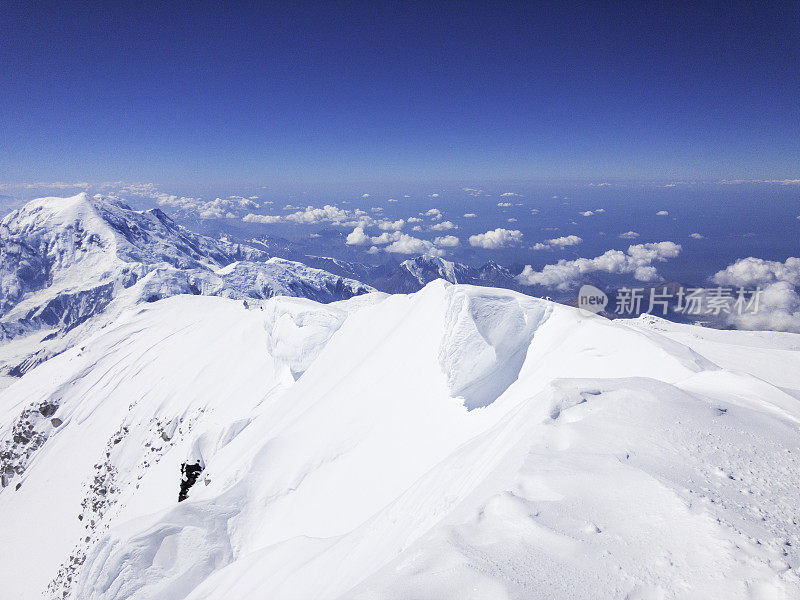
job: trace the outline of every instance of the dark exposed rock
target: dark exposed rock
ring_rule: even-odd
[[[182,463],[181,468],[181,472],[182,476],[180,484],[180,489],[178,498],[178,502],[181,502],[187,499],[189,490],[195,483],[203,470],[203,467],[198,463]]]

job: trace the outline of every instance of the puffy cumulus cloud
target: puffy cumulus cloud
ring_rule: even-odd
[[[365,245],[370,243],[370,236],[366,234],[364,228],[360,227],[356,227],[351,233],[347,235],[346,240],[346,245]]]
[[[439,220],[442,218],[442,214],[440,210],[436,208],[432,208],[427,211],[423,213],[420,213],[421,216],[425,216],[429,217],[434,220]]]
[[[737,310],[724,315],[726,324],[731,325],[739,329],[754,330],[780,331],[800,333],[800,298],[795,287],[790,282],[777,282],[760,289],[757,305],[753,304],[753,309],[743,311],[740,315]]]
[[[327,224],[343,227],[377,227],[383,230],[399,230],[405,225],[405,221],[401,219],[393,221],[385,218],[375,218],[362,209],[350,210],[343,209],[333,205],[327,205],[320,207],[308,206],[304,209],[291,206],[285,207],[295,212],[282,216],[260,215],[251,213],[245,216],[243,220],[250,222],[270,224],[283,222],[305,225]]]
[[[240,212],[244,210],[260,208],[260,204],[253,199],[240,196],[230,196],[226,198],[217,198],[211,201],[204,201],[200,198],[183,197],[161,194],[157,200],[159,205],[172,207],[185,214],[193,214],[202,219],[236,218],[235,212]]]
[[[273,215],[262,215],[250,213],[243,217],[242,221],[253,223],[267,224],[271,224],[278,223],[282,221],[282,217]]]
[[[475,235],[469,237],[470,246],[488,249],[497,249],[520,243],[523,237],[521,231],[517,230],[512,230],[500,228]]]
[[[505,192],[500,194],[501,197],[521,197],[521,195],[513,192]]]
[[[407,234],[401,234],[398,238],[385,248],[386,252],[405,254],[423,254],[440,256],[445,253],[434,246],[432,242],[413,237]]]
[[[153,200],[159,205],[167,207],[186,216],[193,216],[202,219],[212,219],[235,218],[244,211],[260,208],[261,204],[257,202],[258,196],[247,197],[232,195],[225,198],[218,197],[213,200],[205,200],[199,197],[180,196],[163,192],[154,183],[135,183],[116,182],[99,184],[100,189],[113,190],[117,197],[136,196]]]
[[[402,234],[398,232],[383,232],[378,236],[372,237],[371,240],[372,244],[377,245],[385,245],[391,242],[399,240],[402,236]]]
[[[372,196],[368,193],[364,193],[360,196],[363,198],[368,198]]]
[[[665,210],[661,210],[657,212],[656,211],[656,216],[668,216],[669,214],[669,212]]]
[[[765,260],[751,257],[738,260],[713,276],[712,281],[719,285],[753,290],[760,289],[757,302],[752,306],[752,310],[736,311],[724,315],[725,323],[741,329],[784,331],[800,333],[800,296],[797,291],[800,280],[800,258],[790,257],[784,262]]]
[[[688,236],[691,238],[696,239],[706,239],[704,238],[706,237],[699,233],[692,233]]]
[[[518,219],[517,218],[511,217],[512,218],[508,218],[507,221],[509,223],[513,223],[518,221]]]
[[[465,187],[461,189],[467,193],[471,196],[476,197],[483,195],[483,190],[474,188]]]
[[[409,217],[405,220],[409,223],[417,223],[422,222],[422,219],[418,217],[412,216],[410,217]]]
[[[790,257],[784,262],[766,260],[753,257],[749,257],[738,260],[713,276],[712,281],[719,285],[742,287],[750,287],[763,286],[779,282],[785,282],[795,286],[800,285],[800,258]]]
[[[437,231],[445,231],[454,229],[458,229],[457,225],[448,220],[449,221],[442,221],[435,224],[431,226],[431,229]]]
[[[499,207],[509,207],[513,206],[513,203],[509,202],[500,202],[496,205]]]
[[[466,213],[462,216],[465,218],[474,218],[478,216],[474,213]],[[800,217],[797,218],[800,219]]]
[[[406,222],[402,219],[394,221],[381,221],[376,224],[382,230],[399,230],[403,228]]]
[[[680,245],[670,241],[654,243],[631,245],[625,253],[619,250],[608,250],[603,254],[594,258],[580,258],[573,260],[561,260],[555,264],[545,265],[541,271],[536,271],[528,264],[517,278],[522,285],[539,285],[560,290],[567,290],[575,287],[586,274],[599,271],[614,274],[632,274],[637,280],[649,282],[659,279],[658,273],[653,263],[677,257],[682,249]]]
[[[434,239],[434,244],[438,246],[447,247],[455,247],[459,245],[460,241],[458,237],[451,235],[445,236],[439,236]]]
[[[353,220],[352,212],[339,208],[334,205],[326,205],[321,208],[317,208],[312,206],[308,206],[304,209],[299,210],[285,217],[287,221],[304,224],[317,224],[327,222],[337,225]]]
[[[589,210],[578,213],[582,216],[587,217],[593,216],[595,213],[595,211]]]
[[[562,248],[568,246],[574,246],[583,242],[582,238],[576,235],[570,235],[564,236],[547,240],[542,243],[537,243],[532,246],[532,250],[539,250],[550,249],[554,247]]]
[[[618,237],[622,239],[634,239],[639,237],[639,234],[636,232],[631,230],[621,234]]]
[[[394,198],[389,198],[387,201],[387,202],[394,203],[398,202],[398,200]]]

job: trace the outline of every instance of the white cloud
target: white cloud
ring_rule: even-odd
[[[370,241],[370,237],[367,235],[362,227],[356,227],[351,233],[347,235],[346,242],[347,245],[367,245]]]
[[[449,221],[443,221],[435,224],[431,226],[431,229],[437,231],[445,231],[454,229],[458,229],[458,226],[448,220]]]
[[[76,182],[72,183],[66,182],[35,182],[31,183],[6,183],[0,184],[0,190],[7,191],[18,189],[26,190],[45,189],[63,190],[66,189],[81,189],[85,190],[92,186],[90,183],[84,182]],[[152,186],[154,184],[131,184],[134,185],[148,185]]]
[[[507,219],[507,222],[512,223],[516,222],[519,220],[516,218],[512,217]]]
[[[405,220],[409,223],[417,223],[422,222],[422,219],[417,217],[412,216],[410,217],[409,217]]]
[[[385,245],[397,240],[401,238],[403,234],[396,232],[384,232],[377,236],[371,238],[371,243],[375,245]]]
[[[439,196],[439,194],[437,193],[436,193],[429,194],[429,197],[432,198],[438,198]]]
[[[403,228],[405,224],[405,221],[401,219],[394,221],[381,221],[376,224],[382,230],[399,230]]]
[[[722,285],[727,285],[741,287],[752,287],[780,282],[787,282],[794,286],[800,285],[800,258],[790,257],[784,262],[766,260],[752,257],[748,257],[736,261],[725,269],[716,273],[712,278],[712,282]]]
[[[752,179],[748,180],[721,180],[716,183],[731,185],[751,183],[769,184],[788,185],[800,185],[800,179]]]
[[[790,257],[784,262],[765,260],[751,257],[738,260],[713,276],[712,281],[719,285],[752,290],[760,288],[757,311],[732,311],[724,316],[727,323],[741,329],[787,331],[800,333],[800,296],[797,292],[797,287],[800,283],[800,258]]]
[[[434,244],[438,246],[449,247],[454,247],[459,245],[460,241],[458,237],[451,235],[443,236],[434,238]]]
[[[469,244],[474,247],[479,247],[487,249],[496,249],[519,243],[522,239],[522,233],[518,230],[510,230],[502,228],[488,231],[484,233],[475,235],[469,237]]]
[[[352,218],[350,213],[333,205],[326,205],[320,209],[309,205],[305,208],[286,216],[285,220],[303,224],[316,224],[324,222],[330,222],[334,224],[339,224]]]
[[[398,202],[398,200],[393,198],[389,198],[387,201],[387,202],[394,203]]]
[[[363,198],[368,198],[372,196],[368,193],[364,193],[360,196]]]
[[[377,227],[383,230],[399,230],[405,225],[405,221],[401,219],[394,221],[384,218],[374,218],[365,211],[361,209],[350,210],[342,209],[334,205],[326,205],[321,208],[311,206],[301,209],[290,206],[285,207],[298,210],[283,216],[259,215],[250,213],[243,220],[251,222],[268,223],[284,222],[305,225],[312,225],[325,223],[340,227]]]
[[[540,250],[549,249],[555,246],[562,248],[568,246],[574,246],[584,242],[581,237],[574,235],[570,235],[564,236],[547,240],[542,243],[537,243],[532,246],[532,250]]]
[[[480,196],[484,193],[483,190],[474,188],[465,187],[461,189],[466,192],[470,195],[474,197],[476,197]]]
[[[656,216],[668,216],[669,214],[669,212],[665,210],[661,210],[657,212],[656,211]]]
[[[474,213],[466,213],[462,216],[465,218],[475,218],[477,215]],[[800,217],[797,218],[800,219]]]
[[[277,223],[282,221],[282,217],[278,216],[270,215],[261,215],[250,213],[243,217],[242,221],[253,223],[272,224]]]
[[[634,239],[640,237],[640,235],[636,232],[631,230],[621,234],[618,237],[622,239]]]
[[[689,237],[690,237],[694,239],[705,239],[705,238],[702,234],[698,233],[691,233]]]
[[[499,194],[502,197],[521,197],[520,194],[519,194],[512,192],[507,192]]]
[[[587,217],[593,216],[595,213],[594,211],[588,210],[586,211],[578,213],[582,216]]]
[[[509,207],[513,206],[513,203],[509,202],[500,202],[496,205],[499,207]]]
[[[631,245],[625,253],[619,250],[609,250],[603,254],[594,258],[581,258],[573,260],[561,260],[555,264],[545,265],[541,271],[536,271],[528,264],[517,278],[522,285],[539,285],[564,290],[574,287],[585,274],[600,271],[612,274],[632,274],[638,281],[653,281],[659,278],[657,270],[651,265],[655,262],[661,262],[678,256],[682,246],[670,241],[655,243]]]
[[[401,235],[386,248],[387,252],[406,254],[417,254],[442,255],[443,252],[435,247],[432,242],[416,238],[406,234],[399,234]]]
[[[226,198],[217,198],[212,201],[204,201],[200,198],[186,197],[157,193],[156,197],[159,205],[172,207],[183,213],[195,215],[202,219],[236,218],[233,211],[240,211],[246,209],[260,208],[260,204],[252,199],[239,196],[230,196]]]
[[[424,213],[419,213],[423,216],[427,216],[433,219],[434,220],[439,220],[442,218],[442,214],[440,210],[436,208],[432,208],[430,209]]]

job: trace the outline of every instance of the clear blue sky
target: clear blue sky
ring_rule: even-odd
[[[0,181],[73,180],[232,183],[463,180],[534,180],[544,178],[797,178],[800,164],[800,3],[593,3],[570,7],[542,2],[505,3],[273,3],[225,5],[229,3],[60,3],[0,2]]]

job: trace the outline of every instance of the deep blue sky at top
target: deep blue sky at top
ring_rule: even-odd
[[[800,3],[580,3],[358,3],[87,3],[0,2],[0,181],[81,180],[152,180],[163,183],[381,182],[634,178],[797,178],[800,163]]]

